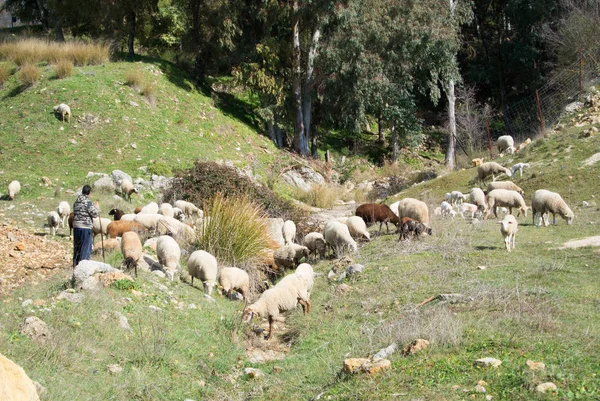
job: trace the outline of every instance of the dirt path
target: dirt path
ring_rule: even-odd
[[[561,248],[559,249],[580,248],[580,247],[593,246],[600,247],[600,236],[593,236],[595,237],[590,237],[578,240],[572,240],[565,242]]]

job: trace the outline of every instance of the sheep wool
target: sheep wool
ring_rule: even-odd
[[[50,234],[53,238],[55,236],[57,228],[58,228],[60,222],[60,218],[58,213],[54,211],[50,211],[47,217],[47,222],[50,229]]]
[[[366,224],[362,218],[358,216],[351,216],[346,219],[345,223],[348,227],[351,236],[355,239],[363,239],[370,242],[370,233],[368,232]]]
[[[508,169],[495,162],[488,162],[481,164],[478,168],[478,178],[481,182],[485,182],[485,178],[491,175],[492,177],[492,181],[495,181],[496,175],[503,173],[507,175],[508,177],[512,177],[512,172]]]
[[[131,194],[136,193],[137,193],[137,189],[134,186],[132,182],[127,179],[123,179],[121,182],[120,186],[121,192],[124,197],[130,201],[131,201]]]
[[[92,219],[92,231],[94,238],[97,234],[101,233],[105,236],[107,235],[108,231],[107,232],[108,226],[112,221],[110,219],[97,217]]]
[[[71,111],[70,107],[66,104],[62,103],[58,105],[53,107],[53,111],[61,116],[61,119],[63,122],[66,121],[70,123]]]
[[[321,259],[325,258],[326,248],[326,243],[322,233],[315,232],[311,232],[304,237],[303,245],[307,247],[310,253],[314,254],[316,260],[318,254]]]
[[[457,204],[461,203],[465,201],[466,197],[462,192],[458,191],[452,191],[451,194],[451,203],[453,204]]]
[[[15,180],[14,180],[8,184],[8,193],[10,200],[14,200],[17,195],[20,191],[21,189],[21,185],[19,181]]]
[[[310,264],[306,263],[301,263],[296,269],[295,273],[298,275],[302,275],[306,279],[307,287],[308,298],[310,298],[310,294],[314,285],[314,281],[315,275],[313,267]]]
[[[453,217],[456,213],[453,209],[452,205],[446,201],[442,201],[440,208],[441,216],[444,217],[449,217],[447,216]]]
[[[351,236],[347,225],[344,224],[337,221],[329,221],[324,228],[324,238],[327,244],[334,252],[338,256],[348,250],[356,252],[358,248],[356,242]]]
[[[128,269],[134,268],[135,274],[137,277],[137,272],[138,264],[142,256],[142,244],[139,236],[136,232],[128,231],[123,233],[121,243],[121,251],[123,255],[125,264]]]
[[[401,219],[404,217],[409,217],[420,222],[425,224],[429,224],[429,212],[427,204],[425,202],[412,198],[405,198],[393,205],[397,205],[397,213],[399,218]]]
[[[518,170],[520,174],[520,178],[522,178],[523,174],[523,170],[526,168],[530,168],[530,164],[528,163],[518,163],[514,165],[513,165],[511,169],[513,175],[514,177],[516,173]]]
[[[125,232],[132,231],[138,234],[143,234],[147,233],[147,229],[139,223],[132,221],[118,220],[110,223],[107,227],[107,236],[111,238],[122,237]]]
[[[519,207],[518,216],[522,213],[526,218],[528,208],[525,203],[525,201],[521,194],[516,191],[503,189],[496,189],[488,193],[487,198],[487,204],[486,206],[487,210],[484,216],[486,220],[492,210],[496,218],[498,218],[497,212],[497,208],[502,206],[508,208],[511,215],[514,207]]]
[[[174,217],[174,210],[173,206],[168,203],[163,203],[159,206],[159,210],[158,213],[166,217]]]
[[[139,212],[141,214],[158,214],[159,208],[158,204],[155,202],[150,202],[150,203],[142,208],[141,209]]]
[[[500,136],[497,141],[497,145],[498,151],[499,153],[503,153],[505,151],[510,154],[514,153],[515,149],[514,144],[514,139],[509,135],[503,135],[505,136]]]
[[[245,300],[248,297],[250,282],[249,276],[247,272],[239,268],[235,267],[223,267],[219,273],[219,284],[223,290],[226,294],[229,299],[233,290],[238,290],[243,296]]]
[[[193,203],[182,200],[177,200],[174,204],[175,207],[180,209],[186,217],[190,217],[190,218],[196,215],[200,217],[204,216],[202,210],[194,205]]]
[[[500,230],[504,238],[505,245],[508,252],[511,252],[511,248],[515,249],[516,234],[518,230],[518,223],[515,217],[509,214],[505,216],[503,220],[499,223],[501,226]]]
[[[167,276],[173,281],[176,273],[180,265],[181,249],[175,239],[167,235],[160,235],[156,245],[156,252],[159,263],[163,266]]]
[[[282,229],[282,233],[284,238],[285,245],[288,245],[293,243],[296,235],[296,227],[295,223],[291,220],[286,220],[283,225]]]
[[[309,249],[305,246],[293,243],[279,248],[274,251],[274,259],[277,266],[283,269],[289,268],[290,269],[295,267],[304,256],[307,260],[310,252]]]
[[[558,193],[543,189],[540,189],[535,192],[532,199],[532,204],[533,224],[535,224],[535,217],[537,213],[540,213],[540,220],[538,226],[541,226],[543,220],[544,226],[549,226],[548,218],[549,213],[553,213],[553,225],[556,225],[555,215],[558,214],[570,225],[575,217],[572,211],[563,199]]]
[[[488,192],[489,192],[495,189],[503,189],[516,191],[520,193],[520,194],[524,196],[524,190],[519,187],[511,181],[495,181],[497,182],[492,182],[488,184],[487,188]]]
[[[479,210],[483,212],[485,212],[486,206],[486,201],[484,192],[480,188],[474,187],[476,188],[472,188],[469,194],[470,203],[477,205]]]
[[[61,201],[58,206],[57,208],[57,212],[61,220],[61,225],[64,230],[65,227],[65,221],[68,217],[70,215],[71,209],[69,203],[65,201]]]
[[[217,280],[218,266],[216,258],[209,253],[203,250],[197,250],[191,254],[187,264],[188,272],[190,274],[192,287],[194,278],[200,279],[203,283],[205,293],[211,295],[214,286]]]

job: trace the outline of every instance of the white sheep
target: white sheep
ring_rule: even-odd
[[[477,205],[470,203],[465,202],[459,205],[458,206],[458,211],[461,215],[464,220],[465,216],[470,216],[471,220],[472,219],[476,216],[475,215],[479,209]]]
[[[516,171],[519,171],[520,175],[520,178],[522,178],[524,168],[530,168],[530,164],[528,163],[518,163],[514,165],[513,165],[511,169],[513,176],[515,176]]]
[[[205,293],[211,295],[214,286],[217,280],[218,270],[218,266],[216,258],[209,253],[203,250],[197,250],[192,253],[187,263],[188,273],[190,274],[192,287],[194,278],[196,278],[202,281]]]
[[[303,245],[309,249],[309,252],[315,255],[315,260],[317,257],[318,254],[322,260],[325,256],[326,250],[326,243],[322,233],[315,232],[311,232],[304,237]]]
[[[165,217],[156,213],[152,214],[153,213],[145,213],[141,212],[135,216],[132,220],[141,224],[149,230],[152,231],[157,231],[159,222]],[[124,221],[123,217],[127,216],[125,215],[120,219]]]
[[[164,216],[169,217],[174,217],[174,209],[172,205],[168,203],[163,203],[159,206],[159,210],[158,213]]]
[[[301,275],[306,278],[308,298],[309,299],[314,285],[314,281],[315,275],[313,267],[307,263],[302,263],[297,267],[295,272],[297,275]]]
[[[294,241],[296,234],[296,227],[295,223],[291,220],[286,220],[283,225],[282,229],[282,233],[284,238],[284,245],[288,245],[294,243]]]
[[[92,231],[94,238],[97,234],[101,233],[105,236],[107,236],[108,230],[108,225],[113,222],[110,219],[97,217],[92,219],[93,226],[92,227]]]
[[[488,184],[487,188],[488,192],[490,192],[495,189],[500,189],[513,190],[519,192],[523,197],[525,193],[523,189],[522,189],[511,181],[495,181],[497,182],[492,182]]]
[[[499,153],[503,153],[506,149],[506,152],[510,154],[514,153],[515,149],[514,144],[514,139],[509,135],[503,135],[505,136],[500,136],[497,141],[497,145],[498,151]]]
[[[442,217],[446,217],[449,216],[453,218],[456,214],[456,213],[453,209],[452,205],[446,201],[443,201],[440,206],[440,212]]]
[[[236,289],[243,295],[244,299],[247,299],[249,291],[250,285],[250,281],[249,276],[247,272],[239,268],[235,267],[224,267],[220,269],[219,276],[219,284],[222,288],[228,298],[232,297],[231,296],[231,292]]]
[[[268,340],[271,338],[274,319],[282,312],[293,310],[297,307],[298,303],[302,304],[304,314],[310,313],[311,305],[308,292],[308,285],[306,277],[302,274],[292,273],[281,280],[273,287],[264,292],[256,302],[245,308],[242,317],[242,321],[246,323],[250,322],[254,315],[267,318],[269,323],[269,330],[264,339]]]
[[[504,238],[504,240],[507,251],[510,252],[511,248],[515,250],[516,235],[518,228],[518,223],[516,219],[513,215],[509,214],[504,217],[504,219],[499,223],[501,226],[500,230]]]
[[[474,187],[476,188],[472,188],[469,194],[470,203],[477,205],[478,209],[483,213],[485,212],[486,208],[486,201],[484,192],[480,188]]]
[[[138,264],[142,256],[142,244],[139,236],[136,232],[132,231],[128,231],[123,233],[121,243],[121,251],[124,258],[125,265],[129,269],[134,268],[135,274],[137,277],[137,270]],[[110,223],[114,224],[115,222]]]
[[[177,207],[173,207],[173,217],[181,221],[182,221],[185,219],[185,215],[181,209]]]
[[[358,248],[356,242],[351,236],[347,225],[344,224],[337,221],[329,221],[325,226],[323,235],[327,245],[332,249],[337,257],[346,250],[356,252]]]
[[[167,235],[160,235],[156,244],[156,252],[159,263],[163,266],[167,276],[173,281],[176,273],[180,266],[181,250],[175,239]]]
[[[173,217],[163,216],[158,222],[158,232],[163,235],[170,235],[181,245],[194,243],[197,239],[196,231],[189,225],[184,223],[177,219]]]
[[[452,194],[451,192],[447,192],[446,194],[445,192],[444,201],[445,201],[449,203],[452,203]],[[396,210],[392,209],[393,210],[396,212],[397,209],[396,207]]]
[[[515,191],[503,189],[496,189],[488,193],[487,198],[486,212],[484,216],[486,220],[492,210],[496,218],[498,218],[497,209],[500,205],[508,208],[511,215],[513,207],[519,207],[518,216],[522,213],[526,218],[528,208],[522,195]]]
[[[458,204],[464,202],[466,199],[466,197],[462,192],[458,191],[452,191],[451,194],[451,204]]]
[[[404,217],[409,217],[420,222],[425,224],[429,224],[429,212],[428,207],[426,203],[417,199],[411,198],[405,198],[400,201],[393,203],[390,207],[393,212],[397,214],[400,220]]]
[[[57,212],[60,218],[60,222],[63,229],[65,228],[65,222],[67,218],[68,218],[71,211],[71,209],[69,203],[65,201],[61,201],[58,206],[57,208]]]
[[[285,245],[275,250],[273,255],[276,264],[279,268],[283,269],[288,268],[290,269],[296,267],[299,262],[303,257],[307,259],[310,253],[309,249],[305,246],[297,244],[291,243],[293,244]]]
[[[14,180],[8,184],[8,195],[10,200],[14,200],[17,195],[20,191],[21,189],[21,185],[19,181],[15,180]]]
[[[47,222],[50,229],[50,234],[53,238],[55,236],[57,228],[58,228],[60,222],[60,218],[59,214],[55,211],[50,211],[47,217]]]
[[[508,177],[512,177],[512,172],[508,169],[495,162],[487,162],[478,166],[478,178],[481,182],[485,182],[485,178],[491,175],[492,177],[492,181],[495,181],[496,175],[503,173],[507,175]]]
[[[155,202],[150,202],[150,203],[143,207],[141,209],[139,213],[140,214],[158,214],[159,208],[158,204]]]
[[[53,111],[61,116],[61,121],[66,121],[70,123],[71,111],[70,107],[66,104],[62,103],[58,105],[53,107]]]
[[[533,224],[535,224],[535,217],[537,213],[540,213],[540,221],[538,226],[541,226],[543,220],[545,226],[549,226],[548,218],[549,213],[553,213],[553,225],[556,225],[555,215],[557,214],[566,220],[567,224],[570,225],[574,218],[574,214],[567,204],[558,193],[549,191],[544,189],[540,189],[535,192],[532,199]]]
[[[177,200],[174,204],[175,207],[180,209],[184,214],[187,217],[193,217],[193,215],[197,215],[198,217],[202,217],[203,213],[201,209],[197,207],[192,203],[187,201],[181,200]]]
[[[127,199],[131,202],[131,194],[136,193],[138,192],[131,181],[127,179],[123,179],[120,184],[120,186],[121,192],[125,199]]]
[[[370,241],[370,234],[367,229],[366,223],[361,217],[357,216],[351,216],[346,219],[345,223],[348,227],[351,236],[355,239],[359,239],[361,238],[367,240],[365,241]]]

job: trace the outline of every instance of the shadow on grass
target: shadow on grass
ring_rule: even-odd
[[[126,62],[130,62],[134,63],[139,61],[150,64],[154,64],[160,67],[161,70],[168,80],[180,88],[188,92],[198,89],[190,77],[188,77],[184,70],[175,64],[169,61],[154,57],[137,55],[132,58],[127,57],[127,53],[119,53],[117,56],[118,60]]]
[[[474,249],[479,250],[494,250],[503,248],[505,247],[491,246],[475,246]]]
[[[23,92],[31,86],[28,85],[22,84],[17,86],[8,92],[3,98],[4,99],[5,99],[17,96],[18,95]]]

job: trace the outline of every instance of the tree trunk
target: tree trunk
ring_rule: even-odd
[[[317,19],[315,25],[309,50],[307,57],[306,76],[303,94],[303,114],[304,134],[307,144],[307,155],[308,153],[308,143],[310,140],[313,155],[316,153],[316,141],[312,141],[311,132],[312,102],[314,79],[314,62],[317,55],[320,35],[319,23]]]
[[[380,109],[378,115],[378,120],[377,118],[378,126],[378,143],[383,144],[385,140],[384,138],[383,115],[383,111],[384,110]]]
[[[45,6],[44,8],[41,0],[36,0],[37,5],[40,13],[40,21],[44,27],[45,30],[49,30],[50,26],[48,14],[48,10]]]
[[[454,163],[455,155],[456,128],[455,109],[455,105],[454,80],[449,80],[447,96],[448,100],[448,109],[449,131],[449,139],[448,146],[446,154],[446,165],[449,170],[453,170],[455,166]]]
[[[304,156],[308,156],[308,139],[305,134],[303,113],[302,104],[301,69],[300,27],[299,0],[293,0],[292,41],[293,39],[292,64],[292,80],[293,102],[293,108],[295,117],[294,128],[295,147],[297,152]]]
[[[131,10],[127,15],[127,20],[128,42],[128,58],[132,58],[135,56],[134,45],[135,34],[136,26],[136,15],[135,11]]]
[[[392,140],[393,158],[393,164],[397,164],[399,156],[399,148],[397,130],[396,132],[395,124],[392,124],[391,131]]]
[[[58,42],[64,42],[65,40],[63,29],[63,23],[62,12],[61,1],[56,1],[53,13],[54,17],[54,21],[55,39]]]

